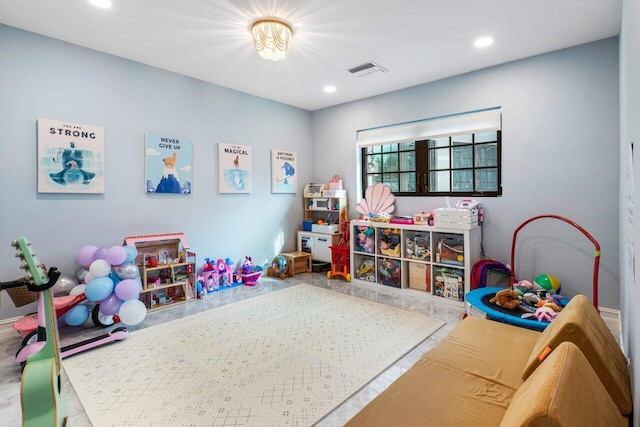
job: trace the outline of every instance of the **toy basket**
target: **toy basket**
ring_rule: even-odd
[[[331,251],[332,255],[332,267],[331,271],[327,272],[327,277],[331,278],[335,275],[344,277],[348,282],[351,279],[349,271],[350,257],[350,248],[347,246],[330,246]]]
[[[20,307],[29,304],[38,300],[38,293],[30,291],[25,284],[25,286],[14,287],[5,289],[8,294],[14,303],[15,307]]]
[[[262,273],[262,271],[256,271],[252,273],[243,273],[242,276],[242,281],[244,285],[251,286],[255,285]]]

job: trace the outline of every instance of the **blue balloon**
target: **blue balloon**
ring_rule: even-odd
[[[127,256],[124,262],[127,263],[133,263],[135,259],[138,254],[137,250],[135,247],[126,245],[124,247],[127,252]]]
[[[88,283],[85,289],[85,296],[90,300],[96,302],[101,301],[109,296],[113,292],[114,286],[113,280],[108,277],[99,277],[94,279]]]
[[[77,326],[81,325],[88,319],[89,315],[89,311],[87,306],[83,304],[80,304],[73,307],[68,311],[64,314],[64,320],[67,325],[73,326]]]
[[[114,286],[118,284],[122,279],[118,277],[118,276],[114,270],[112,269],[108,276],[114,282]]]

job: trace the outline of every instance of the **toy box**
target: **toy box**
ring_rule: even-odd
[[[431,268],[429,264],[418,263],[414,262],[409,262],[409,288],[430,292],[431,288],[430,284]]]
[[[435,216],[434,221],[434,225],[438,227],[460,229],[470,230],[476,228],[479,224],[479,210],[477,207],[470,209],[440,208],[434,211]]]

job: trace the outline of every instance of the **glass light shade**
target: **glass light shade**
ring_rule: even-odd
[[[270,60],[277,61],[285,58],[289,48],[289,44],[292,32],[291,28],[285,23],[275,20],[262,20],[255,22],[252,26],[252,31],[255,48],[262,57]]]

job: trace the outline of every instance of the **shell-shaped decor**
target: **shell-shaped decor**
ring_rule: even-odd
[[[382,183],[378,183],[373,186],[368,187],[365,191],[365,198],[360,201],[356,207],[356,210],[361,214],[368,217],[374,217],[383,213],[389,214],[393,212],[395,208],[394,204],[395,200],[395,196],[391,192],[391,187]]]

